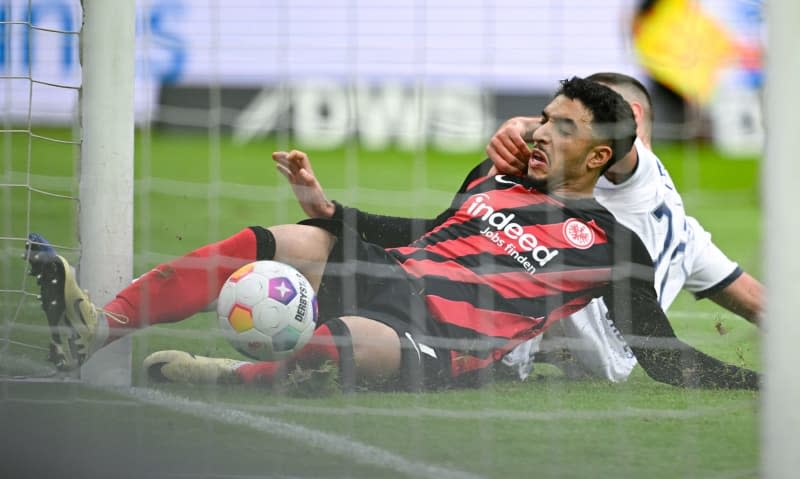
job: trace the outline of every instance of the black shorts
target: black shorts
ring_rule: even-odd
[[[381,246],[364,241],[353,229],[335,219],[309,219],[299,223],[322,228],[335,236],[337,240],[329,256],[318,293],[321,324],[327,319],[349,315],[365,317],[386,324],[394,330],[400,339],[402,348],[402,377],[403,387],[412,390],[439,388],[452,385],[451,368],[451,350],[436,345],[442,336],[436,321],[429,315],[421,282],[406,273],[395,258]]]

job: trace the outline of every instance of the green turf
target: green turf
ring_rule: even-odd
[[[591,381],[568,382],[546,367],[526,384],[502,380],[482,390],[423,394],[371,393],[304,399],[247,387],[161,387],[168,394],[316,430],[395,454],[402,459],[400,466],[359,464],[356,454],[326,452],[304,441],[288,440],[253,427],[179,413],[119,393],[98,391],[66,383],[0,383],[1,450],[14,453],[33,478],[51,467],[38,462],[38,443],[57,440],[44,432],[49,424],[73,441],[85,440],[108,457],[95,467],[107,469],[114,460],[131,465],[131,474],[151,467],[164,474],[194,474],[208,477],[390,477],[414,474],[403,463],[451,469],[458,478],[467,473],[488,477],[756,477],[758,464],[758,395],[749,392],[687,391],[655,383],[638,370],[627,384],[613,385]],[[254,224],[294,222],[302,216],[269,156],[278,143],[272,139],[239,146],[223,137],[218,143],[203,136],[164,136],[156,134],[137,139],[134,264],[137,275],[161,261]],[[18,188],[1,187],[0,278],[0,331],[5,342],[0,344],[0,374],[46,376],[52,371],[42,360],[47,337],[31,280],[24,275],[20,240],[29,229],[47,235],[69,259],[77,259],[76,202]],[[315,169],[333,198],[365,209],[399,215],[432,216],[440,211],[482,152],[455,155],[438,152],[369,151],[351,147],[335,151],[311,151]],[[760,277],[760,215],[757,159],[727,160],[705,145],[664,144],[655,146],[683,194],[688,211],[703,223],[719,246],[749,271]],[[671,317],[679,336],[696,346],[727,361],[759,368],[758,334],[752,326],[708,302],[681,295],[673,306]],[[70,145],[33,141],[30,167],[26,137],[5,136],[1,183],[30,183],[37,189],[73,196],[77,190],[75,152]],[[204,313],[181,323],[137,333],[134,363],[153,350],[176,348],[203,354],[233,356],[237,353],[215,335],[214,315]],[[52,464],[61,464],[76,452],[72,447],[49,453]],[[141,369],[135,368],[134,383],[145,384]],[[44,130],[53,136],[69,138],[69,132]],[[25,434],[12,433],[31,425]]]

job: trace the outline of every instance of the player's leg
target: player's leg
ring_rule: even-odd
[[[401,365],[401,342],[395,330],[386,324],[359,316],[349,316],[340,318],[349,328],[352,345],[354,369],[357,379],[374,380],[390,379],[399,372]]]
[[[328,362],[338,366],[340,381],[344,389],[350,389],[357,380],[383,380],[393,378],[400,369],[401,359],[400,339],[394,329],[382,323],[358,316],[346,316],[327,321],[316,329],[310,341],[289,359],[278,361],[245,362],[224,358],[211,358],[193,355],[182,351],[160,351],[152,354],[145,359],[144,364],[149,376],[155,380],[194,384],[235,383],[270,385],[297,367],[307,370],[313,370]]]
[[[152,377],[180,382],[194,382],[198,378],[211,378],[209,382],[215,382],[214,377],[225,376],[225,381],[234,376],[238,382],[271,384],[294,366],[312,368],[329,361],[338,366],[342,384],[345,388],[356,379],[387,378],[397,374],[401,364],[419,362],[429,354],[436,358],[450,358],[445,355],[437,356],[431,347],[422,349],[419,345],[404,344],[401,352],[401,338],[407,343],[407,333],[413,322],[425,322],[425,305],[418,293],[419,289],[383,248],[362,241],[357,233],[338,222],[320,220],[310,229],[302,231],[314,243],[317,236],[329,237],[314,228],[319,227],[337,238],[327,258],[310,256],[295,229],[271,228],[277,240],[276,259],[289,263],[301,270],[318,290],[319,308],[323,317],[336,318],[321,323],[308,344],[295,353],[289,360],[239,364],[223,359],[199,358],[180,352],[157,352],[147,358],[145,365]],[[184,373],[191,368],[213,370],[208,374]],[[174,360],[183,363],[180,367],[169,366]]]
[[[271,236],[264,234],[263,228],[247,228],[233,236],[219,242],[199,248],[180,258],[158,266],[133,282],[101,309],[95,306],[79,286],[69,263],[57,254],[41,236],[33,234],[29,238],[27,256],[31,270],[41,288],[41,300],[51,328],[50,358],[59,369],[73,369],[83,363],[93,351],[110,341],[145,325],[182,319],[201,310],[215,297],[221,285],[232,271],[262,255],[269,256],[274,254],[274,244],[270,247]]]
[[[43,306],[52,330],[51,359],[61,369],[72,369],[84,362],[93,351],[128,332],[151,324],[178,321],[201,311],[216,298],[220,289],[230,274],[242,266],[252,261],[279,257],[313,278],[324,267],[324,261],[334,241],[328,233],[309,226],[287,225],[276,229],[277,237],[268,229],[257,227],[247,228],[224,240],[201,247],[181,257],[158,266],[133,282],[101,309],[92,304],[87,295],[79,287],[67,261],[56,254],[41,236],[34,235],[29,242],[27,257],[31,265],[31,274],[35,275],[41,287]],[[291,244],[286,248],[277,246],[277,242]],[[314,263],[322,260],[321,266]]]
[[[275,226],[268,228],[274,239],[275,248],[272,259],[291,265],[304,275],[314,289],[318,289],[327,264],[329,255],[337,240],[331,233],[319,227],[301,224],[291,224]]]
[[[254,227],[247,228],[224,240],[204,246],[170,262],[159,265],[135,281],[102,309],[128,319],[127,329],[137,329],[145,325],[178,321],[204,310],[208,304],[215,300],[228,277],[240,267],[257,260],[271,260],[282,261],[295,267],[308,278],[312,286],[316,289],[329,252],[335,239],[322,229],[301,225],[281,225],[268,228]],[[125,328],[115,323],[108,323],[115,329],[110,339],[125,333]]]

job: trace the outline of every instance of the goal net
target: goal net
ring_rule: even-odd
[[[513,369],[496,367],[484,388],[418,394],[363,390],[348,395],[308,377],[276,387],[217,384],[165,384],[155,381],[142,362],[156,351],[179,350],[199,356],[249,361],[224,338],[213,306],[184,320],[146,327],[100,350],[79,373],[59,373],[47,359],[50,334],[38,297],[39,287],[21,259],[29,233],[40,233],[75,267],[79,282],[99,305],[158,265],[250,226],[294,223],[306,217],[271,158],[272,151],[306,150],[328,198],[371,213],[432,219],[449,205],[467,173],[486,157],[486,143],[506,118],[540,115],[563,78],[613,71],[639,79],[649,90],[655,115],[652,147],[680,193],[687,215],[697,219],[722,251],[744,271],[762,278],[761,190],[759,184],[765,133],[762,122],[764,4],[756,1],[636,0],[451,1],[237,0],[0,0],[0,105],[3,110],[0,221],[0,413],[18,434],[0,433],[0,449],[28,456],[34,445],[55,443],[36,431],[52,426],[76,431],[78,439],[42,465],[28,459],[9,471],[51,473],[78,456],[82,473],[99,474],[125,470],[147,476],[250,477],[496,477],[522,474],[549,477],[622,476],[751,477],[762,471],[778,478],[786,469],[758,452],[779,433],[766,426],[759,438],[759,404],[774,404],[752,392],[685,390],[653,382],[639,366],[616,383],[578,365],[566,339],[543,348],[524,382]],[[680,340],[739,367],[761,371],[759,328],[715,303],[677,292],[666,313]],[[654,209],[652,215],[672,221],[670,209]]]

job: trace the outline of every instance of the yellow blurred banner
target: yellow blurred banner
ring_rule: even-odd
[[[645,14],[637,18],[634,27],[634,45],[642,65],[657,80],[692,102],[706,103],[712,96],[720,70],[734,61],[737,55],[737,45],[732,37],[717,20],[705,13],[696,1],[688,0],[660,0]]]

